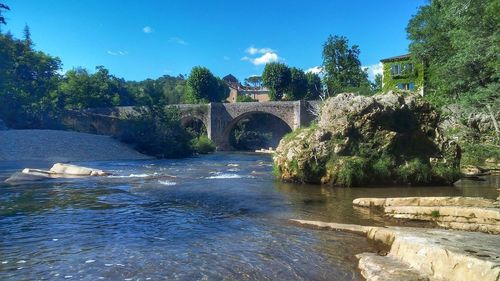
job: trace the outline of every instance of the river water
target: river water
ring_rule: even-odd
[[[337,188],[281,183],[272,177],[271,157],[264,155],[237,153],[218,153],[213,155],[179,160],[118,161],[78,163],[112,172],[114,176],[86,179],[59,180],[16,185],[0,184],[0,280],[361,280],[354,255],[360,252],[373,250],[364,238],[354,234],[308,229],[291,224],[288,220],[293,218],[376,225],[384,224],[382,218],[366,210],[352,207],[351,200],[356,197],[464,195],[496,198],[498,181],[477,183],[465,181],[457,187],[437,187],[417,188],[403,187]],[[0,182],[23,166],[47,168],[50,163],[1,163],[0,168]]]

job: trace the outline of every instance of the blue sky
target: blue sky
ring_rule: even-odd
[[[253,75],[260,75],[266,62],[276,60],[307,70],[320,65],[322,46],[329,35],[345,35],[351,43],[360,46],[362,64],[375,71],[380,59],[406,53],[408,46],[405,29],[408,21],[426,1],[422,0],[345,1],[323,0],[256,1],[190,0],[153,1],[105,0],[0,0],[12,9],[6,13],[7,25],[2,31],[10,30],[15,36],[20,37],[25,24],[29,25],[36,48],[61,58],[65,70],[80,66],[92,70],[98,65],[104,65],[114,74],[129,80],[139,80],[166,75],[188,74],[193,66],[201,65],[209,68],[215,75],[222,76],[231,73],[240,79]]]

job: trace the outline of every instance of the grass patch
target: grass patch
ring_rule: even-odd
[[[431,168],[429,164],[422,162],[420,159],[416,158],[406,163],[406,165],[401,165],[398,169],[398,174],[399,178],[403,183],[414,184],[428,184],[431,180]]]
[[[440,212],[437,210],[435,210],[431,212],[431,217],[436,218],[438,218],[440,216]]]
[[[367,172],[368,161],[363,158],[353,157],[343,159],[344,162],[342,166],[337,175],[337,184],[349,187],[365,183],[367,179],[367,175],[366,170]]]

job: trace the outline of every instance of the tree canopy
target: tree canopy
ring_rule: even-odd
[[[204,67],[198,66],[192,69],[190,75],[188,76],[187,83],[188,88],[187,91],[187,101],[194,103],[220,102],[227,98],[229,93],[229,89],[225,82],[218,78],[213,75],[210,70]]]
[[[498,103],[500,90],[499,84],[500,72],[500,2],[496,0],[473,1],[457,0],[433,0],[427,5],[420,7],[419,11],[409,22],[407,29],[408,37],[411,41],[410,50],[416,59],[423,61],[426,67],[426,92],[433,101],[440,104],[458,100],[479,104]]]
[[[322,90],[321,79],[319,75],[315,73],[309,72],[308,72],[304,75],[306,75],[307,83],[307,93],[305,97],[306,100],[316,100],[320,98],[321,92]]]
[[[286,93],[286,96],[287,100],[301,100],[305,98],[307,94],[308,86],[308,81],[306,75],[303,70],[299,69],[295,67],[291,67],[290,70],[291,75],[290,84]]]
[[[289,68],[285,64],[276,62],[266,64],[264,69],[262,77],[264,85],[270,90],[270,100],[276,101],[282,99],[285,92],[288,88],[290,84],[291,78],[291,72]]]
[[[369,83],[366,72],[362,69],[359,57],[360,51],[358,46],[356,45],[349,46],[349,42],[347,38],[343,36],[331,36],[331,34],[323,46],[323,64],[322,66],[325,72],[325,76],[324,79],[330,94],[336,94],[345,91],[357,91],[363,88],[369,88]]]

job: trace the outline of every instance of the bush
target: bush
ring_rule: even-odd
[[[394,166],[393,161],[390,156],[382,156],[382,157],[375,161],[372,166],[372,170],[374,177],[381,180],[386,181],[391,178],[393,166]]]
[[[251,97],[247,95],[238,95],[236,99],[237,102],[257,102],[257,100],[256,100]]]
[[[135,108],[138,114],[128,116],[121,134],[117,137],[122,141],[134,145],[137,150],[142,153],[160,158],[174,158],[185,157],[193,154],[193,150],[191,144],[191,136],[181,125],[179,119],[179,114],[177,110],[173,108],[166,108],[159,106]]]
[[[193,149],[199,154],[206,154],[213,153],[216,149],[216,147],[212,140],[209,139],[207,135],[201,135],[200,137],[193,139]]]
[[[462,154],[461,165],[471,165],[480,166],[485,164],[485,160],[489,158],[500,159],[500,146],[495,145],[491,144],[483,144],[467,143],[461,145],[462,149]]]
[[[422,162],[420,159],[416,158],[403,165],[401,165],[398,170],[399,180],[404,183],[413,184],[428,184],[431,180],[431,168],[429,164]]]

